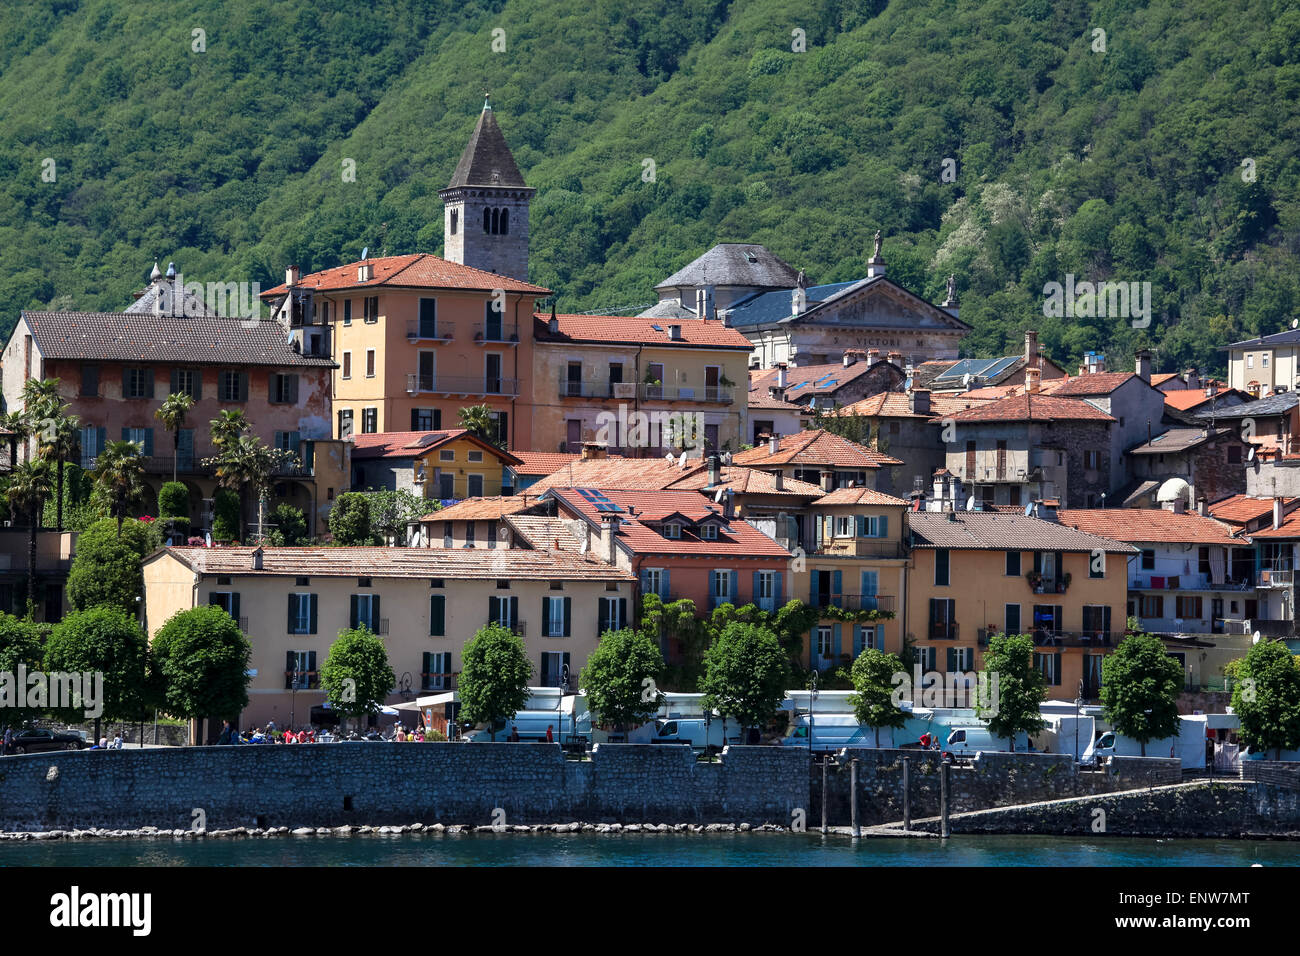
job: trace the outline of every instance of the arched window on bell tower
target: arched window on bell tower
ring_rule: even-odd
[[[509,209],[504,207],[501,211],[500,230],[500,234],[505,235],[509,235]]]
[[[451,210],[450,215],[450,235],[456,235],[458,230],[458,219],[459,215],[458,210]]]
[[[500,233],[500,210],[494,207],[491,212],[491,232],[494,236]]]
[[[484,208],[483,215],[483,232],[488,235],[491,231],[491,210],[488,208]]]

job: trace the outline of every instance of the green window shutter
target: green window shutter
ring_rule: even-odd
[[[445,636],[445,595],[431,595],[430,610],[430,636]]]
[[[193,372],[193,390],[192,395],[196,401],[201,400],[202,396],[203,374],[202,369],[195,369]]]
[[[152,367],[145,370],[145,396],[151,399],[155,397],[154,371]]]
[[[842,570],[835,570],[832,575],[832,597],[839,598],[842,594]]]
[[[664,569],[661,574],[661,598],[666,602],[670,600],[671,591],[670,576],[670,569]]]
[[[832,660],[837,663],[842,653],[842,624],[836,621],[832,626]]]
[[[145,438],[143,455],[146,457],[152,457],[154,453],[154,428],[145,429]]]
[[[571,597],[567,596],[563,598],[563,627],[564,629],[563,636],[567,637],[571,636]]]
[[[861,537],[867,536],[867,518],[864,514],[855,516],[856,532],[856,536]]]
[[[495,624],[499,622],[500,618],[500,599],[494,595],[489,596],[489,622]]]
[[[298,596],[291,592],[288,596],[287,633],[292,634],[296,633],[297,610]]]
[[[298,403],[299,376],[295,374],[291,374],[286,377],[286,399],[288,403],[294,404]]]
[[[760,600],[761,587],[760,584],[760,572],[756,571],[752,573],[752,597],[753,603],[758,604]]]
[[[359,595],[353,594],[350,599],[350,628],[354,630],[358,628],[360,622],[359,617]]]
[[[376,594],[372,596],[371,605],[371,620],[372,624],[371,628],[374,633],[378,634],[382,626],[381,609],[381,602],[380,595]]]
[[[316,651],[308,651],[308,669],[309,673],[308,686],[313,688],[319,686],[319,676],[317,672],[317,655]]]
[[[240,594],[237,592],[233,592],[231,596],[231,616],[238,622],[240,618]]]
[[[775,607],[778,609],[783,606],[783,593],[784,571],[777,571],[775,574]]]
[[[883,515],[877,518],[877,537],[888,537],[888,515]]]
[[[551,598],[545,595],[542,599],[542,636],[547,637],[552,636],[550,632],[550,612]]]
[[[733,605],[739,605],[738,580],[738,572],[732,569],[729,576],[729,586],[730,588],[729,599]]]
[[[291,689],[293,681],[292,676],[294,671],[296,658],[294,651],[286,651],[285,681],[285,689]]]
[[[249,377],[247,373],[238,373],[238,400],[242,402],[246,402],[248,398],[248,393]]]
[[[106,443],[106,427],[98,427],[98,444],[96,454],[100,453],[104,450]]]
[[[1061,652],[1058,651],[1053,655],[1054,659],[1054,685],[1061,685]]]
[[[179,392],[179,369],[173,368],[170,372],[170,383],[169,394],[174,394]]]
[[[518,604],[519,598],[511,596],[509,600],[510,619],[512,626],[517,626],[519,623]]]
[[[627,609],[627,600],[624,598],[618,598],[618,615],[617,628],[622,629],[628,626]]]
[[[611,604],[606,598],[598,598],[598,621],[597,636],[598,638],[607,631],[612,629],[611,625],[610,616]]]
[[[126,398],[130,397],[131,368],[124,366],[122,369],[122,397]]]
[[[318,596],[312,593],[309,597],[309,633],[315,635],[317,632],[318,616],[317,618]]]

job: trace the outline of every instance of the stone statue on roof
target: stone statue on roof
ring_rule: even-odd
[[[874,244],[873,259],[878,260],[881,258],[882,235],[880,230],[876,230],[874,237]]]

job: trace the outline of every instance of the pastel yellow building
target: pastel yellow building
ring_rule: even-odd
[[[168,548],[144,561],[144,623],[151,640],[166,621],[181,610],[212,603],[226,609],[238,622],[252,643],[250,704],[237,718],[241,728],[274,720],[279,727],[332,723],[318,675],[340,630],[365,625],[382,638],[398,683],[383,703],[408,702],[423,691],[455,690],[463,645],[487,622],[499,623],[523,637],[534,670],[533,685],[559,687],[564,665],[568,664],[570,690],[605,627],[628,621],[634,576],[589,556],[561,551],[370,547],[331,548]]]
[[[911,557],[906,605],[900,631],[916,649],[923,671],[970,673],[981,668],[989,637],[998,633],[1033,634],[1036,648],[1035,663],[1045,675],[1049,699],[1074,700],[1082,684],[1084,700],[1098,698],[1102,658],[1122,640],[1126,622],[1127,556],[1138,552],[1132,546],[1068,528],[1054,521],[1017,513],[944,511],[909,513]],[[898,654],[902,643],[885,648]]]
[[[746,363],[752,346],[744,336],[721,321],[701,320],[687,322],[616,316],[556,315],[537,317],[534,335],[533,414],[532,450],[580,452],[584,442],[599,441],[611,451],[635,457],[658,456],[676,447],[737,452],[745,437],[748,412]],[[693,429],[684,441],[677,441],[663,429],[670,415],[689,416]]]

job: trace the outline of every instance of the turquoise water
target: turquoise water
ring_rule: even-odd
[[[600,866],[1085,866],[1116,867],[1184,866],[1247,867],[1256,862],[1269,866],[1294,866],[1300,858],[1300,848],[1294,843],[1263,841],[1171,840],[1116,838],[1081,841],[1075,838],[1019,836],[967,836],[950,839],[866,839],[855,842],[847,837],[781,833],[727,834],[500,834],[476,833],[435,836],[295,837],[177,841],[171,839],[22,843],[0,843],[0,867],[53,866]]]

